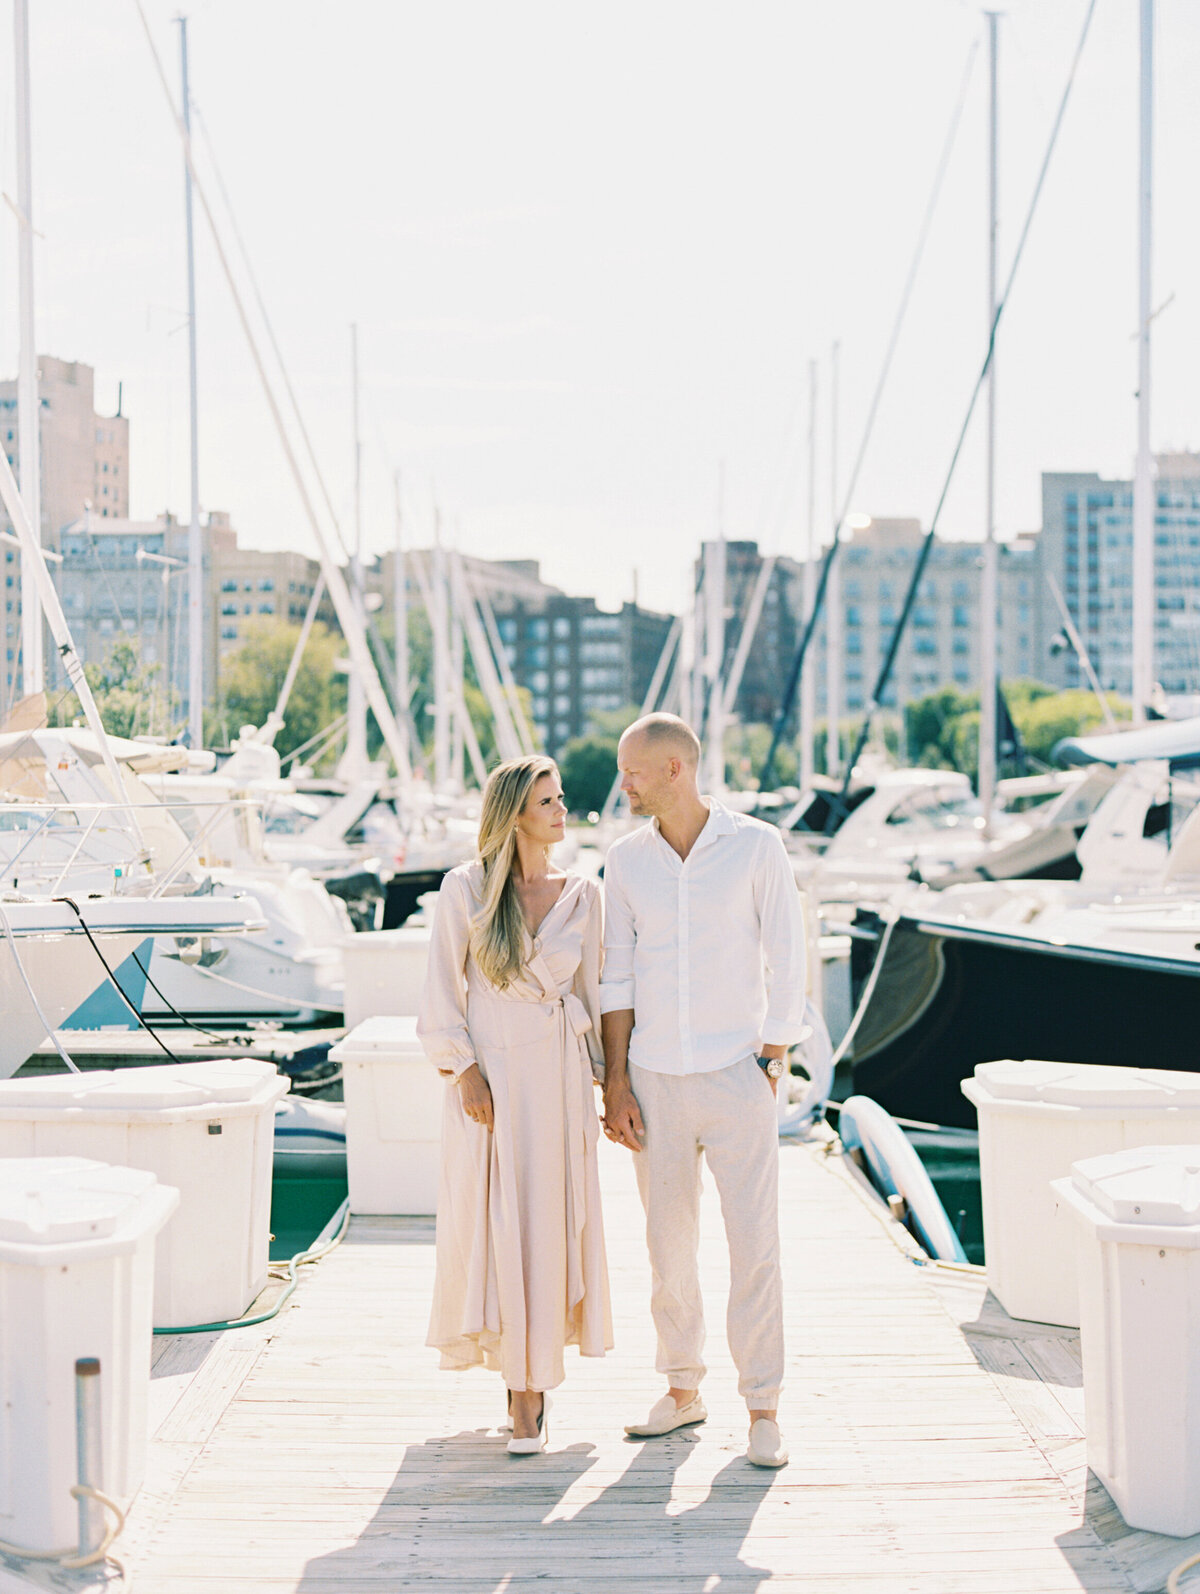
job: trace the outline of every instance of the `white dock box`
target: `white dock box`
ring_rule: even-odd
[[[1056,1190],[1077,1228],[1087,1459],[1131,1528],[1184,1537],[1200,1532],[1200,1356],[1197,1352],[1200,1311],[1200,1145],[1141,1147],[1076,1163],[1069,1178],[1056,1181]]]
[[[371,1017],[386,1015],[409,1016],[418,1012],[428,959],[431,927],[414,926],[374,932],[360,932],[343,942],[344,978],[344,1014],[346,1025],[352,1029]]]
[[[239,1317],[267,1282],[275,1102],[288,1091],[288,1082],[271,1063],[246,1058],[0,1080],[0,1157],[83,1156],[124,1167],[144,1169],[180,1191],[180,1212],[158,1240],[153,1324],[173,1328]]]
[[[440,1159],[441,1112],[447,1084],[426,1057],[416,1034],[416,1017],[378,1016],[362,1022],[329,1052],[343,1067],[346,1117],[348,1193],[351,1213],[373,1215],[430,1215],[436,1212]]]
[[[1079,1160],[1148,1143],[1200,1143],[1200,1073],[1033,1061],[981,1063],[961,1089],[977,1108],[985,1254],[988,1285],[1008,1313],[1016,1318],[1074,1327],[1080,1326],[1075,1263],[1076,1231],[1050,1186]]]
[[[102,1489],[124,1506],[137,1491],[143,1478],[147,1439],[155,1238],[178,1206],[179,1194],[144,1171],[108,1166],[80,1158],[30,1158],[0,1162],[0,1389],[5,1417],[0,1429],[0,1539],[34,1550],[57,1549],[77,1544],[78,1507],[69,1491],[78,1481],[75,1418],[75,1360],[95,1356],[100,1362]]]

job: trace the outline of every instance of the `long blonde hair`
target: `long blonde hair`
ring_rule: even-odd
[[[489,776],[484,789],[478,841],[478,858],[483,867],[483,907],[473,923],[470,949],[482,973],[493,984],[503,990],[518,977],[523,963],[527,930],[512,878],[517,846],[517,823],[536,782],[545,775],[557,775],[557,764],[545,755],[533,755],[499,764]]]

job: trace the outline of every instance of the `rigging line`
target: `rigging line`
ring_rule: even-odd
[[[870,732],[871,723],[890,678],[904,632],[936,536],[939,523],[978,400],[994,357],[998,328],[1012,292],[1057,142],[1096,6],[1097,0],[1089,0],[1076,48],[1003,291],[997,303],[989,333],[985,356],[973,389],[929,528],[915,561],[904,603],[864,716],[852,757],[848,760],[840,796],[830,805],[827,832],[845,810],[845,801],[852,779],[854,766],[861,755]]]
[[[830,547],[823,559],[811,613],[808,617],[786,681],[773,727],[772,738],[760,778],[760,790],[769,787],[784,729],[792,711],[805,660],[819,620],[833,564],[839,547],[841,530],[853,498],[910,303],[964,111],[973,68],[981,40],[977,37],[969,50],[958,97],[951,118],[890,337]]]
[[[147,1032],[165,1054],[175,1063],[183,1061],[161,1039],[155,1030],[146,1022],[138,1008],[124,990],[94,937],[75,901],[70,896],[58,896],[50,900],[65,904],[74,912],[83,932],[104,969],[111,984],[139,1026]]]
[[[298,400],[241,232],[206,123],[193,95],[189,95],[192,111],[201,132],[205,148],[252,294],[278,367],[280,376],[310,463],[341,549],[347,560],[350,554],[307,428],[305,424]]]
[[[133,0],[170,116],[180,140],[196,198],[209,228],[213,248],[229,291],[238,320],[298,496],[319,551],[328,589],[344,634],[350,658],[362,682],[364,692],[402,783],[411,778],[408,752],[386,698],[357,615],[353,598],[341,567],[336,562],[255,335],[204,183],[200,181],[188,131],[178,112],[142,1]],[[6,500],[18,498],[4,454],[0,451],[0,490]],[[96,713],[85,679],[79,685],[89,716]],[[72,676],[82,676],[82,668],[76,659]],[[50,587],[50,597],[57,612],[57,599]],[[70,669],[74,654],[64,655]],[[43,571],[38,580],[49,582]]]

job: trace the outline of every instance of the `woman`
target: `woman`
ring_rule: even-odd
[[[442,1366],[456,1370],[481,1363],[503,1374],[509,1393],[513,1455],[545,1449],[547,1392],[563,1381],[563,1346],[576,1343],[583,1355],[602,1356],[612,1340],[596,1154],[598,1124],[591,1084],[601,1069],[599,990],[602,931],[599,887],[551,865],[551,849],[564,835],[566,813],[557,768],[549,758],[533,756],[501,764],[484,787],[477,861],[449,872],[440,888],[418,1030],[429,1058],[448,1076],[437,1228],[437,1269],[428,1343],[441,1351]]]

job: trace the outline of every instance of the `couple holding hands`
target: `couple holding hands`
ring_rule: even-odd
[[[444,1116],[435,1288],[429,1338],[447,1369],[483,1364],[503,1374],[516,1456],[546,1448],[549,1392],[564,1380],[564,1346],[598,1357],[613,1346],[598,1172],[593,1076],[604,1083],[604,1133],[633,1152],[652,1271],[651,1308],[667,1392],[627,1434],[649,1437],[703,1422],[704,1320],[698,1273],[700,1158],[703,1153],[718,1189],[731,1259],[727,1336],[750,1417],[748,1460],[761,1467],[782,1467],[789,1457],[776,1418],[784,1361],[779,1238],[776,1092],[787,1048],[803,1036],[805,935],[799,897],[779,832],[699,794],[699,741],[682,719],[655,713],[632,724],[621,739],[617,761],[632,813],[651,820],[610,848],[603,886],[555,867],[551,857],[566,817],[557,767],[544,756],[511,761],[492,772],[484,791],[477,861],[449,872],[440,890],[418,1031],[431,1061],[453,1080]]]

